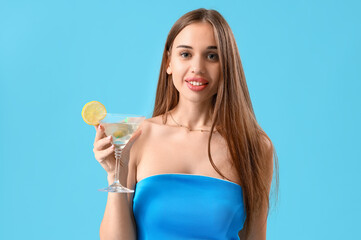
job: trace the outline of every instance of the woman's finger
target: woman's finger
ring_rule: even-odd
[[[109,137],[105,137],[101,139],[94,143],[94,150],[98,151],[102,150],[107,146],[105,145],[111,144],[112,140],[112,136],[107,136]]]
[[[100,163],[102,163],[108,156],[114,152],[114,145],[113,145],[108,148],[104,150],[98,151],[94,151],[96,160]]]
[[[100,124],[96,126],[94,126],[96,131],[96,135],[95,137],[94,144],[99,140],[105,136],[104,129]]]

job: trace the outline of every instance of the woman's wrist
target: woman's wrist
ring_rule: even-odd
[[[107,178],[109,185],[113,183],[115,178],[115,174],[113,173],[108,173]]]
[[[121,184],[124,184],[122,183],[126,182],[127,176],[127,171],[120,171],[119,175],[118,176],[119,179],[118,179]],[[115,179],[115,173],[108,173],[107,178],[109,185],[113,183],[114,183]]]

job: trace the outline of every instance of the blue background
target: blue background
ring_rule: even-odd
[[[274,142],[278,154],[280,167],[280,187],[278,204],[271,210],[268,222],[268,239],[280,240],[329,239],[355,239],[359,232],[361,209],[360,177],[361,163],[360,131],[361,53],[361,5],[359,1],[285,1],[164,1],[78,0],[28,1],[12,0],[0,1],[0,239],[98,239],[99,226],[103,215],[107,195],[96,190],[107,185],[106,174],[93,157],[94,129],[83,122],[80,112],[85,103],[94,100],[102,102],[109,112],[136,113],[151,117],[162,52],[167,34],[174,22],[186,12],[201,7],[217,9],[231,25],[238,44],[250,92],[258,121]]]

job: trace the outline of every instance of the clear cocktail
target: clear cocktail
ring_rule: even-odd
[[[131,193],[135,191],[122,186],[119,181],[119,167],[122,149],[123,149],[130,139],[132,135],[138,128],[141,123],[146,117],[136,115],[128,114],[115,114],[107,113],[106,117],[99,122],[104,127],[106,136],[112,136],[114,147],[115,145],[115,156],[116,160],[115,173],[115,179],[113,184],[106,188],[99,190],[101,191],[123,193]]]

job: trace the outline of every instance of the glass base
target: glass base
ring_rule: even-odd
[[[109,192],[120,193],[134,193],[134,190],[132,190],[122,186],[119,182],[114,182],[113,184],[108,187],[103,189],[99,189],[99,191]]]

